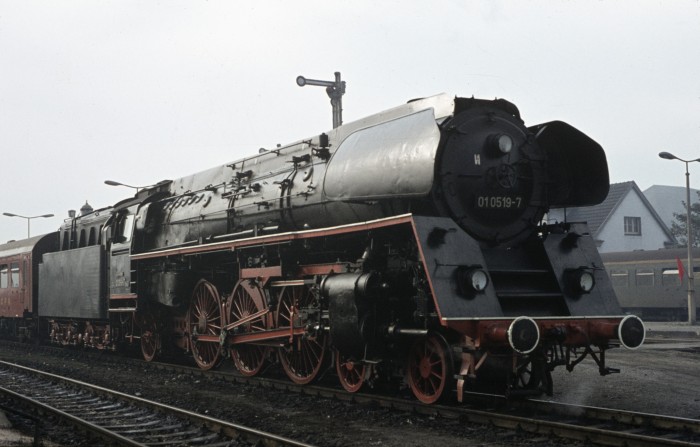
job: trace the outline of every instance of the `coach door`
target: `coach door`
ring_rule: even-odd
[[[27,287],[27,275],[29,274],[27,270],[27,255],[21,255],[16,257],[5,259],[0,262],[0,316],[14,318],[24,318],[26,312],[32,312],[33,308],[31,286]]]
[[[18,292],[19,300],[22,304],[23,309],[30,313],[34,311],[32,296],[31,279],[31,275],[28,268],[31,264],[30,257],[26,254],[21,256],[17,263],[11,263],[11,279],[13,287],[15,287]]]

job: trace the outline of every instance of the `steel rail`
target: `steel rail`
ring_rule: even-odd
[[[308,395],[374,405],[385,408],[431,416],[443,417],[481,424],[486,424],[506,429],[518,429],[532,433],[590,442],[600,445],[610,446],[631,445],[643,447],[670,446],[688,447],[700,445],[700,420],[622,410],[585,406],[541,400],[507,401],[503,396],[474,393],[469,394],[474,400],[473,405],[426,405],[414,400],[364,393],[348,393],[343,390],[320,385],[297,385],[286,380],[260,377],[244,377],[236,374],[214,371],[203,371],[193,368],[161,363],[148,363],[154,367],[167,370],[173,368],[178,371],[205,376],[211,375],[230,382],[253,384],[272,389],[290,391]],[[671,438],[685,430],[689,437],[695,436],[696,441],[688,441]],[[660,431],[658,435],[636,433],[650,428]],[[536,417],[519,415],[519,413],[535,411],[542,414]],[[483,410],[478,406],[508,407],[504,409]],[[493,405],[496,400],[502,405]]]
[[[553,411],[558,414],[576,416],[583,415],[592,419],[656,428],[662,430],[685,430],[700,435],[700,420],[687,418],[632,411],[580,405],[558,402],[548,400],[530,399],[525,403],[543,411]]]
[[[132,404],[139,408],[147,408],[158,414],[171,416],[189,421],[206,428],[213,433],[219,434],[231,439],[242,439],[265,446],[313,447],[312,445],[297,441],[270,433],[174,407],[69,378],[4,361],[0,361],[0,365],[29,374],[43,378],[50,379],[86,390],[93,394],[115,399]],[[5,387],[0,387],[1,392],[13,398],[26,402],[35,407],[55,415],[85,429],[106,440],[126,446],[146,446],[152,444],[148,442],[143,443],[115,432],[115,428],[125,429],[124,425],[112,427],[96,424],[66,411],[61,410]],[[78,404],[74,412],[84,414],[85,410]]]
[[[632,446],[647,447],[670,446],[685,447],[700,446],[700,420],[693,419],[620,410],[541,401],[536,403],[539,410],[548,410],[544,414],[535,417],[513,414],[513,410],[525,411],[532,406],[530,401],[516,402],[509,402],[511,408],[486,410],[474,408],[478,403],[470,407],[450,405],[428,405],[412,400],[361,393],[350,394],[344,391],[320,386],[300,386],[293,384],[283,384],[266,378],[264,385],[279,389],[284,388],[306,394],[340,399],[418,414],[455,419],[507,429],[518,429],[526,432],[587,442],[607,446]],[[476,399],[492,400],[501,398],[505,407],[506,399],[497,395],[477,395]],[[657,430],[659,434],[644,434],[637,431]],[[676,435],[694,440],[673,439]]]
[[[99,425],[93,424],[85,420],[73,415],[31,398],[27,396],[16,392],[5,387],[0,387],[0,393],[18,401],[23,402],[46,413],[52,414],[77,426],[82,428],[107,441],[112,442],[117,442],[121,445],[126,446],[141,447],[145,447],[146,445],[125,437],[119,434],[103,428]]]
[[[329,398],[409,412],[495,426],[506,429],[519,429],[527,432],[591,442],[598,445],[615,446],[625,445],[646,446],[700,446],[700,420],[622,410],[577,405],[543,400],[508,401],[501,395],[470,393],[473,404],[451,405],[426,405],[414,400],[363,393],[348,393],[341,389],[318,385],[297,385],[287,380],[261,377],[245,377],[235,373],[216,371],[203,371],[197,368],[156,362],[144,362],[133,358],[136,364],[166,371],[174,371],[202,377],[215,377],[232,383],[253,384],[271,389],[288,391],[325,398]],[[651,429],[664,432],[657,435],[638,433]],[[518,415],[532,412],[542,413],[537,417]],[[693,440],[672,439],[675,435],[685,436]]]

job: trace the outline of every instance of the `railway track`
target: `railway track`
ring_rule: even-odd
[[[321,386],[303,386],[282,384],[275,380],[265,379],[260,384],[273,388],[293,390],[322,397],[349,400],[360,403],[430,416],[441,417],[479,424],[572,440],[583,441],[594,445],[611,446],[657,447],[664,446],[700,446],[700,420],[595,407],[591,407],[539,400],[529,400],[518,402],[509,402],[501,396],[473,394],[473,404],[449,405],[427,405],[410,400],[362,393],[351,394]]]
[[[312,447],[307,444],[268,433],[122,393],[53,374],[11,363],[0,361],[0,393],[12,400],[22,407],[30,407],[32,412],[53,416],[72,425],[109,444],[124,446],[199,446],[218,447],[258,445],[263,446],[285,446]]]
[[[226,381],[241,383],[252,383],[275,390],[284,390],[327,398],[349,401],[423,415],[449,418],[471,423],[480,424],[573,440],[584,441],[597,445],[612,446],[700,446],[700,420],[568,404],[539,400],[509,402],[501,396],[472,394],[473,403],[459,406],[449,405],[425,405],[412,399],[397,398],[365,393],[350,394],[345,391],[322,385],[299,386],[284,380],[257,377],[252,379],[228,373],[214,371],[215,376]],[[155,368],[200,374],[198,369],[155,363]],[[209,370],[204,376],[213,372]]]
[[[465,423],[481,424],[547,436],[582,441],[596,445],[617,446],[625,445],[644,446],[700,446],[700,420],[641,413],[621,410],[582,406],[539,400],[509,402],[500,396],[472,394],[467,400],[472,403],[459,405],[424,405],[412,399],[398,398],[366,393],[349,394],[332,386],[318,385],[298,386],[286,380],[263,377],[247,378],[234,373],[221,371],[202,371],[196,368],[166,363],[151,362],[147,363],[134,359],[128,359],[141,366],[181,374],[213,378],[231,383],[252,384],[275,391],[282,390],[328,399],[334,399],[421,415],[439,417],[456,420]]]
[[[329,386],[319,385],[298,386],[288,381],[262,377],[248,378],[234,374],[215,371],[202,372],[197,369],[152,362],[151,367],[169,370],[174,367],[176,371],[207,375],[213,373],[220,379],[240,383],[252,383],[275,390],[284,390],[322,397],[348,401],[418,414],[455,419],[462,421],[524,431],[531,433],[587,442],[597,445],[612,446],[700,446],[700,420],[614,409],[568,404],[543,400],[507,401],[503,396],[480,394],[471,394],[471,404],[451,405],[426,405],[411,399],[398,398],[366,393],[349,393]]]

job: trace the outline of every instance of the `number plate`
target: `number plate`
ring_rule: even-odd
[[[525,203],[522,197],[516,196],[517,197],[505,196],[478,196],[476,201],[477,208],[490,209],[519,209],[524,207]]]

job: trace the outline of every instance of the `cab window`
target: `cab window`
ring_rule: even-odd
[[[125,214],[120,216],[117,222],[116,233],[116,237],[115,241],[119,243],[125,243],[130,241],[134,222],[134,215],[130,214]]]

